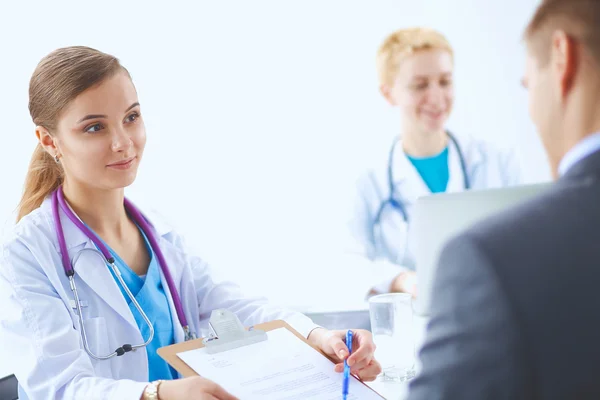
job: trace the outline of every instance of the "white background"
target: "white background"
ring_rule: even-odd
[[[312,305],[327,296],[344,296],[344,288],[336,283],[344,269],[334,261],[349,214],[355,179],[371,159],[384,156],[399,125],[398,113],[384,102],[378,93],[374,57],[378,45],[392,29],[425,24],[443,31],[456,49],[456,105],[449,126],[454,132],[472,135],[520,150],[526,182],[548,180],[546,161],[527,114],[527,95],[519,83],[525,62],[521,34],[538,1],[532,0],[484,1],[480,0],[366,1],[332,0],[260,1],[169,1],[157,2],[128,1],[74,2],[38,1],[3,2],[0,8],[0,112],[2,195],[0,199],[0,220],[10,228],[35,140],[34,127],[27,111],[27,83],[38,61],[54,48],[70,45],[86,45],[116,55],[129,70],[138,89],[149,140],[138,179],[129,193],[163,212],[187,238],[189,244],[221,274],[236,279],[250,294],[262,294],[288,306]]]

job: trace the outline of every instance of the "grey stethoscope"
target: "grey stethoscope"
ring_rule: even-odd
[[[133,350],[147,346],[152,340],[154,336],[154,328],[150,320],[129,289],[123,279],[110,252],[106,247],[87,226],[80,221],[67,204],[61,186],[52,193],[52,210],[64,271],[69,280],[70,286],[73,292],[81,329],[81,334],[84,348],[88,355],[97,360],[106,360],[116,356],[121,356]],[[76,225],[100,250],[107,264],[111,267],[121,286],[142,317],[149,329],[149,337],[144,343],[135,345],[124,344],[109,355],[96,355],[90,350],[86,332],[78,293],[74,278],[75,270],[70,260],[59,213],[59,207],[63,211],[70,221]],[[197,338],[195,333],[190,330],[183,308],[182,303],[167,265],[165,258],[155,237],[153,229],[147,220],[132,203],[125,199],[125,209],[129,215],[145,234],[157,258],[171,294],[179,321],[184,331],[186,341]]]
[[[409,217],[405,206],[402,201],[398,200],[395,196],[396,192],[393,173],[393,165],[395,150],[399,141],[397,138],[392,145],[389,154],[387,169],[387,177],[389,197],[381,203],[371,224],[372,243],[376,244],[379,237],[381,245],[384,245],[381,226],[381,222],[383,211],[390,206],[401,214],[405,224],[409,223]],[[456,149],[458,154],[461,168],[463,176],[464,186],[466,190],[470,189],[471,185],[467,170],[465,158],[461,148],[456,138],[449,131],[445,131],[448,137]]]

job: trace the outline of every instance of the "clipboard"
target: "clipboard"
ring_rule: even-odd
[[[263,340],[267,340],[266,336],[266,332],[281,328],[287,329],[297,338],[310,346],[331,362],[336,363],[333,359],[314,346],[298,332],[283,320],[276,320],[269,322],[256,325],[245,329],[235,314],[227,310],[215,310],[211,315],[209,326],[215,334],[208,338],[200,338],[159,348],[157,352],[165,361],[184,377],[196,376],[199,375],[176,354],[188,351],[211,346],[211,342],[218,337],[217,341],[221,340],[225,337],[225,346],[222,351],[230,349],[226,344],[236,342],[233,347],[249,346],[261,340],[254,337],[262,335],[253,335],[251,332],[258,332],[264,334]],[[384,397],[362,381],[358,380],[359,383],[365,386],[383,399]]]

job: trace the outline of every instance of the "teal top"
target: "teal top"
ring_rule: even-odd
[[[150,256],[150,261],[146,277],[140,277],[123,261],[115,251],[103,242],[109,250],[115,260],[115,264],[127,286],[154,327],[154,336],[152,341],[146,346],[149,370],[149,381],[171,379],[176,379],[177,373],[157,353],[158,348],[176,343],[174,337],[174,330],[169,303],[161,280],[159,264],[146,236],[140,229],[145,240],[146,247]],[[119,282],[111,267],[108,267],[128,304],[142,335],[145,341],[149,336],[149,327]]]
[[[423,158],[418,158],[407,155],[408,158],[414,166],[432,193],[446,192],[449,179],[448,152],[448,146],[442,152],[434,156]]]

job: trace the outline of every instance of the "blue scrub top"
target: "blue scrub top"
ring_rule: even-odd
[[[105,243],[111,254],[115,259],[115,265],[119,270],[125,283],[151,322],[155,330],[153,339],[146,347],[148,357],[149,375],[149,381],[172,379],[177,378],[177,372],[157,354],[157,349],[164,346],[174,344],[174,331],[170,308],[166,294],[161,281],[159,264],[155,255],[144,232],[140,229],[145,241],[146,247],[150,256],[150,261],[146,277],[140,277]],[[119,282],[110,265],[109,269],[127,302],[144,339],[149,338],[149,327]]]
[[[422,158],[418,158],[407,155],[408,158],[415,167],[426,184],[432,193],[446,192],[449,177],[448,154],[448,146],[442,152],[431,157]]]

